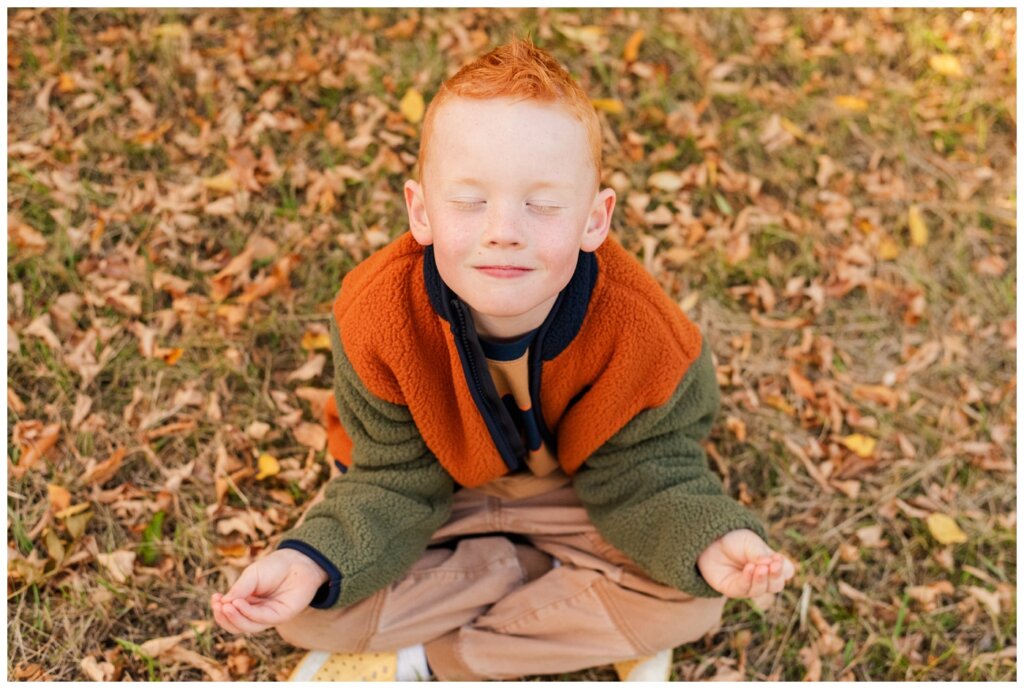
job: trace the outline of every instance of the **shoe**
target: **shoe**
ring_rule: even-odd
[[[672,649],[666,649],[652,656],[616,663],[614,667],[620,680],[626,682],[640,682],[651,681],[662,682],[669,681],[672,667]]]
[[[379,681],[394,682],[397,674],[397,654],[393,652],[369,653],[333,653],[326,651],[309,651],[292,672],[287,681],[293,682],[308,681]]]

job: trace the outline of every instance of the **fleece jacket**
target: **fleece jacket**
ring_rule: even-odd
[[[330,482],[323,501],[309,510],[302,525],[287,533],[279,546],[304,551],[328,572],[329,579],[310,604],[319,608],[351,605],[401,577],[422,553],[434,532],[448,519],[455,489],[480,486],[511,473],[527,470],[527,449],[493,384],[468,305],[440,279],[431,247],[421,247],[408,232],[346,274],[331,314],[335,393],[325,409],[329,450],[345,473]],[[695,562],[706,547],[729,531],[748,528],[767,538],[761,521],[723,492],[700,443],[712,426],[720,401],[710,350],[698,329],[631,255],[610,237],[595,253],[580,252],[576,270],[534,338],[528,355],[533,418],[602,537],[632,558],[653,579],[695,596],[719,596],[702,578]]]

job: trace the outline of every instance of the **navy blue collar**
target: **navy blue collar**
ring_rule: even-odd
[[[480,336],[480,345],[486,357],[491,360],[502,361],[515,361],[525,354],[538,330],[534,329],[512,341],[493,341]]]

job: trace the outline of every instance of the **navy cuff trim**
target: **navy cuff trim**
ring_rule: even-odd
[[[302,541],[289,539],[281,542],[277,547],[278,550],[285,548],[294,549],[308,556],[327,572],[329,579],[317,591],[310,603],[310,607],[321,609],[331,608],[337,601],[340,594],[342,576],[340,572],[322,553],[312,546]]]
[[[334,459],[335,466],[337,467],[341,474],[346,474],[349,468],[338,459]]]

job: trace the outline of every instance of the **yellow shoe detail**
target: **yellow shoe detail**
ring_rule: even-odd
[[[392,652],[348,654],[344,653],[333,654],[323,651],[309,651],[289,677],[287,681],[345,681],[356,682],[379,681],[395,681],[397,665],[397,654]]]

